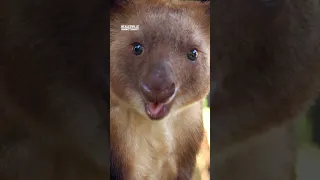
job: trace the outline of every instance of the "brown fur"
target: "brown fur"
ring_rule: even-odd
[[[111,23],[110,96],[110,113],[111,167],[112,179],[138,180],[142,179],[151,180],[160,180],[164,179],[173,180],[182,180],[191,179],[198,151],[203,135],[201,104],[200,100],[209,92],[210,69],[209,62],[210,53],[209,36],[209,4],[197,2],[170,2],[155,0],[153,1],[134,1],[123,4],[114,9],[111,15]],[[141,76],[149,69],[149,65],[158,58],[166,58],[168,63],[173,69],[172,75],[179,87],[172,105],[170,112],[163,120],[153,121],[148,118],[144,109],[143,98],[140,93],[138,86]],[[145,53],[141,56],[135,57],[128,46],[135,41],[145,44]],[[198,60],[194,65],[186,58],[187,51],[195,46],[201,50]],[[120,25],[139,25],[140,29],[136,31],[120,31]]]
[[[106,32],[108,31],[107,1],[101,0],[83,1],[55,0],[33,1],[1,0],[0,7],[0,156],[0,180],[105,180],[109,178],[109,152],[108,141],[109,129],[106,125],[106,120],[108,116],[108,102],[106,102],[107,84],[106,74],[108,39]]]
[[[211,99],[211,141],[213,152],[212,178],[218,180],[254,180],[258,179],[287,180],[295,179],[294,169],[296,152],[294,120],[300,118],[312,103],[320,87],[320,6],[318,0],[277,0],[275,5],[268,6],[257,0],[247,0],[243,1],[233,0],[218,0],[213,3],[212,30],[212,47],[215,57],[212,61],[213,71],[212,75],[217,87]]]

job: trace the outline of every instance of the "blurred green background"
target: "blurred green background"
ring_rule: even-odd
[[[309,111],[305,117],[297,124],[298,128],[298,140],[299,146],[298,157],[298,162],[296,171],[298,176],[298,180],[320,180],[320,99],[318,99],[315,105],[311,107]]]
[[[297,139],[299,147],[297,157],[297,170],[296,168],[297,176],[297,180],[320,180],[320,99],[318,99],[315,104],[315,105],[311,107],[307,114],[297,123]],[[210,123],[210,109],[208,105],[208,99],[204,100],[203,116],[204,124],[205,128],[209,131]],[[199,177],[193,179],[195,180],[204,180],[209,178],[197,176]],[[209,158],[209,156],[202,156],[202,158]],[[207,137],[209,142],[211,137]],[[205,162],[205,159],[200,160]]]

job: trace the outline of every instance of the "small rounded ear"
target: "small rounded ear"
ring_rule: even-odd
[[[210,18],[210,6],[211,8],[210,4],[210,0],[202,0],[200,1],[206,5],[205,9],[206,7],[205,13],[206,11],[206,13]]]
[[[207,16],[210,17],[210,6],[211,8],[210,4],[210,0],[200,0],[201,4],[202,2],[205,9],[205,11],[204,11]]]
[[[209,31],[210,31],[210,14],[211,10],[210,1],[202,1],[202,7],[201,7],[203,10],[202,18],[201,18],[204,23],[203,24],[205,28]]]

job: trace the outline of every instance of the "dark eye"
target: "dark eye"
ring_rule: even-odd
[[[141,55],[144,49],[143,47],[140,43],[136,42],[134,43],[132,43],[132,50],[134,54],[138,56],[139,55]]]
[[[196,61],[196,60],[198,56],[198,51],[195,49],[191,50],[190,52],[188,52],[187,56],[190,61]]]

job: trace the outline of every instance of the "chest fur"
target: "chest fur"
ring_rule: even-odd
[[[201,141],[203,137],[203,128],[201,112],[201,103],[196,103],[178,112],[173,112],[166,118],[159,121],[153,121],[145,118],[131,110],[115,103],[111,103],[110,114],[110,129],[111,153],[111,173],[116,172],[116,180],[160,180],[164,179],[169,180],[191,179],[192,173],[195,165],[196,155],[199,149]]]
[[[111,112],[111,142],[113,149],[119,153],[120,159],[128,171],[124,173],[125,175],[125,179],[141,179],[150,180],[167,179],[169,180],[176,176],[177,172],[177,168],[175,152],[176,146],[176,140],[173,131],[175,129],[174,124],[170,122],[170,119],[165,119],[162,121],[157,121],[153,122],[150,120],[143,119],[129,110],[125,114],[123,109],[114,108]]]

